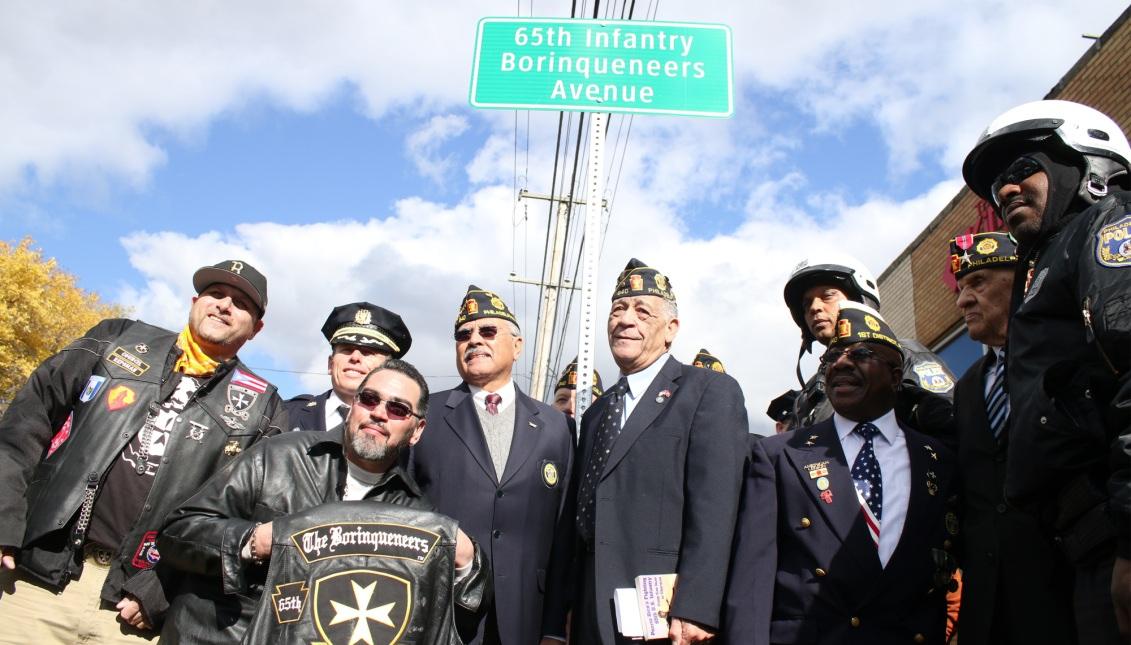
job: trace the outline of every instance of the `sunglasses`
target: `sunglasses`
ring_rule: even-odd
[[[836,348],[828,350],[820,359],[822,369],[826,369],[838,361],[841,357],[846,355],[854,363],[860,363],[869,360],[873,360],[885,362],[878,352],[872,349],[862,345],[858,345],[850,349]]]
[[[491,340],[495,338],[499,331],[499,327],[492,325],[483,325],[483,326],[458,329],[454,332],[454,337],[457,342],[465,342],[471,339],[476,329],[478,329],[479,335],[485,340]]]
[[[409,417],[423,418],[421,415],[414,413],[410,405],[403,402],[381,398],[383,397],[373,390],[365,389],[357,394],[355,398],[356,403],[369,410],[374,410],[384,401],[387,416],[392,420],[403,420]]]
[[[1009,184],[1018,185],[1029,177],[1043,170],[1039,163],[1031,157],[1021,156],[1016,159],[999,174],[991,186],[991,195],[995,203],[1000,206],[998,202],[998,194],[1001,188]]]

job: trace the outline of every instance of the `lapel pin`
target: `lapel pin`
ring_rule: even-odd
[[[932,446],[928,445],[924,445],[924,447],[927,451],[932,459],[937,461],[938,457],[937,453]]]
[[[671,395],[671,391],[666,389],[661,391],[660,391],[655,399],[656,403],[664,403]]]
[[[538,427],[536,423],[532,421],[528,421],[529,427],[537,429],[537,427]]]
[[[820,498],[827,504],[831,504],[833,499],[833,495],[831,490],[827,489],[820,493]]]
[[[829,487],[829,481],[827,477],[821,476],[816,481],[816,485],[819,491],[828,491]]]
[[[938,486],[936,482],[936,474],[932,471],[927,471],[927,479],[926,486],[929,494],[933,496],[937,495],[938,491]]]

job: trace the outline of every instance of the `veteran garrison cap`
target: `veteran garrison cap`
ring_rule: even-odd
[[[363,347],[373,347],[390,354],[395,358],[402,358],[410,348],[412,341],[411,334],[399,315],[381,307],[367,302],[357,302],[334,307],[321,329],[323,334],[332,346],[338,344],[348,344]]]
[[[830,341],[830,346],[850,344],[860,342],[867,342],[886,345],[895,349],[902,354],[902,348],[893,330],[876,310],[866,305],[852,301],[841,301],[840,310],[835,327],[835,337]]]
[[[456,329],[467,322],[483,318],[501,318],[518,325],[517,320],[505,302],[494,292],[484,290],[474,285],[469,285],[460,308],[455,324]]]
[[[576,357],[565,369],[562,373],[556,385],[555,389],[567,388],[572,390],[576,390],[578,378],[577,363]],[[601,396],[603,392],[603,385],[599,374],[595,369],[593,372],[593,379],[592,392],[595,398]]]
[[[698,354],[693,359],[693,366],[703,368],[710,369],[714,371],[725,373],[725,369],[721,361],[716,357],[710,353],[707,349],[704,348],[699,350]]]
[[[675,303],[676,299],[670,283],[666,276],[657,270],[646,265],[636,258],[632,258],[618,277],[616,286],[612,298],[614,300],[625,297],[651,295],[658,296]]]
[[[791,389],[771,400],[766,411],[767,415],[776,422],[784,422],[789,420],[792,416],[796,400],[800,392],[796,390]]]
[[[201,267],[193,274],[193,285],[198,295],[209,286],[218,283],[229,285],[243,291],[253,302],[258,307],[261,317],[265,310],[267,303],[267,285],[266,278],[250,264],[241,260],[226,260],[212,266]]]
[[[950,268],[956,279],[964,276],[976,270],[985,268],[1012,267],[1018,263],[1017,244],[1012,235],[1004,232],[986,232],[962,235],[954,238],[950,241]]]

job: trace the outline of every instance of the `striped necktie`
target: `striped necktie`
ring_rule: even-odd
[[[990,429],[995,440],[1000,440],[1008,421],[1010,410],[1008,397],[1005,384],[1005,359],[1004,350],[999,354],[994,352],[995,360],[992,364],[987,374],[989,386],[986,392],[986,410]]]
[[[883,487],[880,466],[874,450],[874,439],[881,431],[873,424],[865,422],[857,425],[852,431],[864,438],[864,443],[857,455],[851,469],[851,475],[855,485],[864,515],[874,542],[878,543],[882,510]]]

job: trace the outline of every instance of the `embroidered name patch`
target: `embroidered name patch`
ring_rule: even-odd
[[[292,534],[290,538],[307,563],[333,558],[358,555],[390,557],[424,562],[440,538],[438,534],[413,527],[386,523],[349,523],[345,524],[329,524],[315,527]]]
[[[1122,219],[1101,229],[1097,234],[1096,260],[1101,264],[1110,267],[1122,267],[1131,266],[1131,213]]]
[[[113,351],[107,358],[108,362],[136,376],[140,376],[150,369],[150,365],[134,354],[121,347],[117,347]]]

